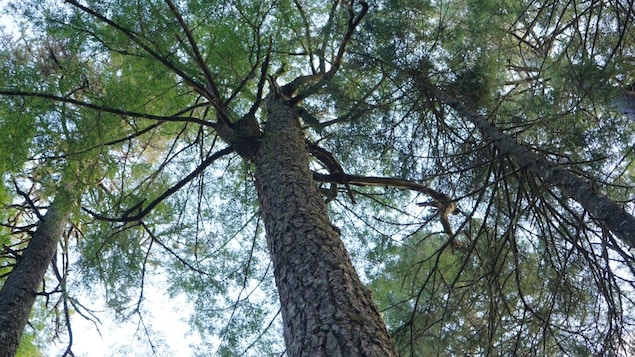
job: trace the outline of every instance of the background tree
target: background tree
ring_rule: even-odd
[[[208,338],[200,349],[221,354],[280,353],[279,309],[266,303],[279,298],[289,355],[303,348],[307,335],[297,332],[319,319],[325,326],[322,346],[344,347],[349,343],[332,334],[332,320],[350,327],[365,325],[382,331],[368,296],[347,262],[346,250],[364,279],[374,279],[375,296],[403,355],[462,353],[487,354],[627,354],[629,350],[632,255],[620,239],[620,229],[569,198],[571,194],[518,158],[518,152],[534,155],[630,208],[630,134],[627,117],[613,112],[629,81],[632,12],[620,3],[551,4],[535,3],[390,1],[373,3],[235,2],[227,3],[117,2],[81,3],[66,0],[66,5],[33,3],[14,7],[34,31],[70,41],[73,54],[92,61],[88,95],[70,96],[23,82],[1,91],[8,98],[40,98],[122,122],[118,149],[106,149],[116,172],[83,195],[83,233],[73,249],[78,255],[79,275],[66,277],[68,287],[102,281],[110,307],[124,315],[142,312],[144,284],[149,273],[163,274],[171,284],[169,292],[190,294],[195,307],[192,323]],[[355,295],[350,304],[334,303],[336,315],[310,303],[335,300],[344,286]],[[501,147],[479,120],[520,151]],[[331,219],[327,218],[316,187],[325,194]],[[448,215],[452,203],[459,207],[458,215]],[[342,272],[325,279],[336,266]],[[370,345],[387,347],[387,340]],[[261,217],[268,231],[264,239]],[[338,240],[340,231],[347,251]]]
[[[456,354],[455,346],[481,355],[490,353],[555,355],[630,354],[631,317],[623,302],[630,300],[632,263],[630,230],[608,232],[610,221],[593,209],[605,206],[592,198],[600,187],[624,204],[630,201],[627,188],[632,186],[629,118],[615,112],[615,101],[622,97],[633,64],[627,43],[632,30],[622,21],[633,13],[621,4],[588,3],[583,6],[539,3],[526,4],[474,3],[451,4],[443,9],[407,2],[398,2],[411,15],[372,22],[379,44],[391,43],[377,64],[393,72],[397,89],[404,94],[405,113],[418,119],[418,131],[411,136],[408,148],[421,148],[420,158],[431,158],[428,165],[452,178],[466,218],[463,232],[456,237],[462,245],[461,259],[448,258],[447,243],[435,250],[429,247],[435,241],[417,236],[406,242],[406,255],[389,268],[389,278],[377,277],[388,319],[402,355]],[[556,170],[582,178],[573,187],[586,185],[586,199],[575,198],[570,187],[552,188]],[[530,168],[534,165],[517,154],[534,156],[530,161],[557,164],[548,175]],[[401,284],[390,284],[395,273],[405,277]],[[500,142],[525,146],[519,152]],[[484,131],[497,126],[497,135]],[[422,24],[420,18],[435,19]]]
[[[115,151],[120,136],[123,132],[118,119],[114,122],[102,115],[96,116],[71,103],[91,92],[86,83],[91,77],[89,63],[72,54],[71,44],[49,38],[44,39],[24,38],[29,44],[24,47],[8,42],[3,53],[3,82],[8,86],[29,84],[42,89],[45,94],[67,99],[57,103],[50,100],[31,96],[8,98],[2,102],[2,124],[7,134],[6,149],[2,160],[7,194],[2,200],[5,230],[3,236],[3,275],[6,279],[0,291],[1,328],[2,338],[0,349],[2,355],[14,355],[37,295],[43,296],[47,302],[38,308],[47,312],[54,324],[50,335],[57,335],[62,329],[66,330],[69,341],[67,353],[71,353],[72,333],[68,319],[71,307],[82,315],[86,311],[73,293],[67,290],[65,278],[69,268],[69,247],[71,237],[80,234],[78,212],[81,194],[85,189],[108,177],[110,159],[104,152],[105,145]],[[25,345],[17,354],[35,355],[37,351]],[[53,268],[50,277],[44,278],[49,265]],[[33,336],[28,333],[25,343],[30,344]],[[48,284],[52,279],[53,287]]]

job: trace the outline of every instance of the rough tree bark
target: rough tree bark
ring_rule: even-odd
[[[288,356],[397,356],[384,323],[372,301],[370,293],[361,282],[353,267],[341,239],[339,230],[332,225],[327,214],[326,206],[313,181],[309,166],[309,155],[303,133],[299,125],[296,111],[278,98],[267,101],[267,121],[256,159],[256,176],[261,212],[265,223],[268,247],[274,266],[274,274],[280,298],[285,340]]]
[[[635,218],[622,207],[610,198],[595,190],[590,183],[581,179],[567,170],[547,160],[516,141],[455,98],[449,95],[430,83],[424,78],[419,82],[424,90],[447,105],[455,109],[460,115],[468,120],[477,127],[486,140],[490,141],[504,154],[508,155],[522,167],[527,169],[537,176],[542,178],[546,183],[559,189],[562,194],[575,200],[597,220],[602,223],[617,237],[625,244],[635,249]]]
[[[54,200],[47,212],[39,223],[23,254],[19,257],[15,266],[10,273],[0,291],[0,356],[7,357],[15,355],[18,347],[31,310],[36,298],[36,293],[54,256],[58,242],[66,226],[70,212],[70,200],[68,194],[60,193]]]

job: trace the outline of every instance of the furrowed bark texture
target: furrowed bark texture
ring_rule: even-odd
[[[299,126],[296,110],[278,100],[268,100],[267,105],[268,118],[256,160],[257,169],[256,174],[261,211],[265,222],[268,247],[274,266],[275,278],[280,298],[288,356],[397,356],[384,323],[372,301],[369,291],[364,287],[354,269],[340,237],[339,230],[330,223],[325,205],[312,179],[308,161],[308,153],[303,133]]]
[[[0,356],[5,357],[14,356],[16,352],[24,329],[28,321],[29,315],[36,298],[36,293],[54,256],[59,239],[63,233],[68,220],[69,210],[68,205],[69,201],[60,196],[56,197],[41,221],[23,253],[0,290]]]
[[[522,167],[529,170],[549,184],[556,187],[566,196],[575,200],[597,220],[603,223],[614,235],[631,248],[635,248],[635,218],[622,207],[610,198],[595,190],[591,185],[565,169],[550,162],[541,156],[531,151],[471,110],[456,99],[449,96],[432,85],[424,85],[427,90],[440,100],[454,108],[457,112],[475,125],[487,140],[491,140],[494,145],[504,154],[508,155]]]

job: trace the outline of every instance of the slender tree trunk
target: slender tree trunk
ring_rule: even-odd
[[[504,154],[508,155],[522,167],[528,169],[534,174],[540,177],[547,183],[558,188],[564,195],[577,201],[597,220],[601,222],[616,236],[631,248],[635,248],[635,218],[627,212],[624,208],[608,197],[597,191],[587,182],[563,168],[550,162],[541,156],[523,146],[455,98],[443,92],[433,85],[424,80],[422,84],[425,90],[446,104],[451,106],[462,116],[474,124],[487,140],[491,140],[494,145]]]
[[[620,97],[615,99],[615,106],[617,110],[626,115],[631,119],[635,120],[635,91],[625,90]]]
[[[47,212],[39,223],[36,230],[23,253],[19,258],[0,291],[0,356],[4,357],[15,356],[24,329],[28,321],[29,315],[36,298],[36,293],[54,256],[58,242],[67,224],[70,210],[70,201],[66,194],[60,193],[54,200]]]
[[[279,100],[268,100],[267,105],[267,119],[261,144],[256,159],[256,175],[261,211],[265,222],[268,247],[274,266],[274,273],[281,304],[285,340],[288,356],[396,356],[391,339],[368,291],[361,282],[353,267],[341,239],[339,230],[330,223],[324,202],[313,182],[309,168],[307,147],[295,110]]]

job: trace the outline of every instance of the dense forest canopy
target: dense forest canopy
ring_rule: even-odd
[[[61,354],[73,355],[73,323],[84,318],[98,323],[91,301],[97,295],[119,319],[138,322],[143,336],[138,348],[159,356],[171,346],[145,326],[147,285],[161,280],[160,289],[170,297],[185,296],[193,308],[186,321],[203,339],[195,349],[199,355],[309,355],[313,341],[324,355],[529,355],[552,356],[627,355],[634,354],[635,220],[633,216],[635,87],[635,12],[632,1],[453,1],[394,0],[378,1],[195,1],[22,1],[7,1],[4,9],[16,27],[2,34],[0,81],[0,245],[0,307],[23,305],[28,325],[0,324],[20,345],[19,354],[32,356],[60,338],[65,344]],[[15,285],[34,297],[28,304],[11,295]],[[23,271],[33,253],[42,273]]]

